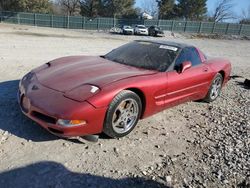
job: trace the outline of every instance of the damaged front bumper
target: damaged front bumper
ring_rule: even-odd
[[[96,108],[86,101],[82,102],[78,102],[67,98],[63,96],[64,93],[48,88],[39,83],[34,73],[29,73],[20,81],[19,86],[18,97],[18,102],[23,113],[25,115],[36,122],[44,128],[53,134],[63,137],[72,137],[88,135],[97,134],[102,132],[104,119],[105,118],[106,108]],[[56,122],[60,119],[71,120],[85,120],[86,124],[78,126],[66,127],[61,126]]]

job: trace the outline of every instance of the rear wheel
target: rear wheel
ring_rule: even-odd
[[[131,132],[137,124],[141,114],[142,105],[139,96],[133,92],[126,90],[124,90],[119,93],[113,100],[109,106],[106,116],[104,124],[104,130],[103,130],[105,134],[113,138],[117,138],[125,136]]]
[[[151,30],[150,29],[149,36],[150,36],[154,37],[155,35],[155,31]]]
[[[220,95],[222,87],[223,79],[222,75],[219,73],[217,73],[217,74],[213,80],[209,90],[204,100],[204,101],[208,102],[212,102],[213,101]]]

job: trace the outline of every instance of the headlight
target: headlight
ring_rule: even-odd
[[[32,72],[30,72],[26,74],[22,79],[22,81],[28,81],[32,80],[32,79],[34,75],[34,73]]]
[[[35,79],[35,73],[34,72],[30,72],[24,76],[20,82],[19,85],[20,87],[21,84],[25,87]]]
[[[95,95],[100,91],[100,90],[101,89],[96,86],[91,85],[87,84],[80,86],[71,90],[66,92],[64,95],[65,97],[78,101],[82,102]]]
[[[65,127],[79,126],[87,124],[87,121],[83,120],[67,120],[59,119],[57,122],[57,124]]]

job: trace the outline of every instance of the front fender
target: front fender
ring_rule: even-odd
[[[163,72],[162,73],[158,73],[153,75],[133,77],[122,80],[119,81],[106,86],[103,89],[102,87],[100,92],[94,96],[88,99],[87,101],[95,107],[97,108],[108,107],[111,102],[116,95],[123,90],[130,90],[134,91],[139,90],[141,94],[142,93],[144,98],[143,102],[145,109],[143,117],[146,117],[162,110],[164,106],[164,98],[158,96],[162,96],[166,93],[167,83],[167,79],[166,74],[167,73]]]

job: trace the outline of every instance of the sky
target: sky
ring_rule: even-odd
[[[250,7],[250,0],[232,0],[232,1],[235,6],[234,5],[234,10],[236,14],[241,14],[243,9],[247,9],[248,7],[249,5]],[[213,10],[216,5],[217,0],[208,0],[207,3],[208,11],[209,11]]]
[[[242,13],[242,9],[246,9],[245,10],[250,6],[250,0],[232,0],[233,4],[235,5],[234,7],[234,11],[237,15],[241,15]],[[211,12],[214,8],[216,4],[219,1],[217,0],[208,0],[207,2],[208,12]],[[149,1],[147,0],[136,0],[136,6],[140,7],[143,1]]]

